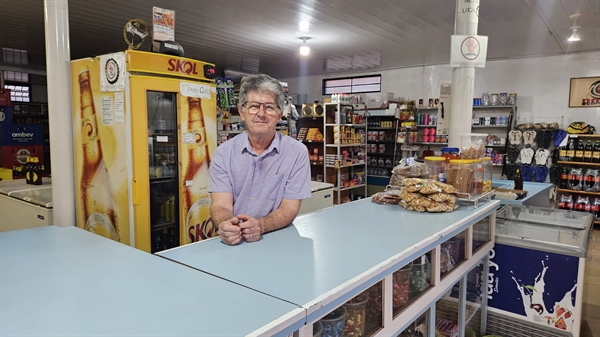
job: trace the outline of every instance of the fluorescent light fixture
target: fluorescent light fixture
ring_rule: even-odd
[[[304,20],[302,20],[299,24],[299,29],[304,32],[308,32],[309,28],[310,25],[308,21]]]
[[[578,29],[582,27],[578,26],[574,26],[569,28],[573,31],[571,36],[568,38],[568,42],[576,42],[581,40],[580,36],[577,32]]]
[[[307,40],[311,39],[309,38],[311,37],[300,37],[299,40],[300,38],[303,42],[303,43],[300,48],[300,55],[306,56],[309,55],[310,51],[310,49],[308,45],[307,44]]]

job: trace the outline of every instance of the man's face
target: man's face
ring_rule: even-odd
[[[282,111],[277,107],[275,95],[269,92],[263,92],[251,91],[247,93],[247,103],[242,107],[242,111],[240,115],[242,119],[246,123],[246,127],[250,135],[265,135],[274,134],[276,130],[276,125],[282,116]],[[255,114],[253,114],[252,107],[258,106],[259,107]],[[275,110],[267,108],[268,106],[272,107],[275,106]]]

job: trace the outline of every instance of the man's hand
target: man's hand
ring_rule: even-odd
[[[218,225],[218,233],[222,240],[222,242],[228,245],[237,245],[242,239],[242,231],[240,227],[240,222],[237,216],[222,222]]]
[[[247,242],[254,242],[259,241],[262,233],[262,230],[258,220],[250,216],[245,214],[241,214],[236,217],[243,222],[238,223],[241,230],[243,238]]]

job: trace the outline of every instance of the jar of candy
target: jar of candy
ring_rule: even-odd
[[[508,94],[506,93],[500,93],[499,99],[500,105],[507,105],[508,99]]]
[[[447,171],[446,158],[442,157],[432,156],[424,157],[426,166],[428,170],[428,178],[443,182],[447,182]]]
[[[484,106],[489,106],[490,104],[490,95],[487,93],[483,93],[481,98],[483,107]]]
[[[449,164],[451,159],[461,159],[461,157],[459,153],[460,152],[459,148],[443,147],[441,150],[441,157],[447,158],[446,159],[446,164]]]
[[[483,192],[486,193],[491,191],[492,189],[492,179],[493,171],[492,173],[493,165],[490,157],[484,157],[483,160]]]
[[[510,93],[509,92],[508,97],[507,105],[512,105],[512,106],[516,105],[517,97],[517,93]]]
[[[490,96],[490,104],[491,106],[495,106],[499,105],[499,97],[498,93],[492,93]]]
[[[478,159],[473,161],[473,176],[471,186],[471,194],[474,196],[483,194],[484,182],[484,175],[483,160]]]
[[[470,193],[471,189],[471,185],[473,178],[473,160],[461,159],[454,159],[450,161],[447,175],[448,183],[457,188],[460,193]]]

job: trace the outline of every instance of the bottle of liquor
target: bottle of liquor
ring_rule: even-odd
[[[574,161],[581,162],[583,161],[584,149],[585,146],[584,145],[583,140],[579,139],[576,146],[575,153]]]
[[[210,198],[208,193],[209,175],[210,155],[206,133],[202,108],[201,99],[199,98],[188,97],[188,109],[187,132],[193,135],[193,142],[187,143],[185,151],[187,157],[182,159],[185,164],[184,185],[183,210],[186,215],[185,224],[186,231],[183,236],[187,239],[183,244],[199,241],[217,235],[217,231],[214,227],[210,215]]]
[[[515,174],[514,177],[514,189],[517,190],[523,190],[523,177],[520,168],[516,168]]]
[[[80,183],[82,208],[82,216],[80,226],[89,231],[119,242],[119,230],[114,196],[112,190],[110,178],[104,161],[100,137],[98,130],[89,69],[85,68],[78,76],[80,91],[80,107],[82,147],[82,170]]]
[[[569,172],[568,168],[564,167],[561,170],[560,181],[559,188],[567,189],[568,187],[569,176]]]
[[[591,141],[592,140],[588,140],[585,146],[584,151],[583,161],[586,162],[590,162],[592,161],[592,157],[593,147]]]
[[[594,145],[592,155],[592,162],[596,163],[600,163],[600,140],[597,140]]]
[[[567,145],[567,161],[574,161],[575,157],[575,152],[576,146],[575,139],[571,137]]]
[[[561,146],[559,149],[559,160],[564,161],[565,161],[569,160],[567,156],[567,150],[568,144],[564,146]]]

